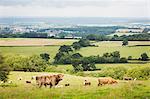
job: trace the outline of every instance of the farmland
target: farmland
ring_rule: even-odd
[[[50,88],[52,89],[41,87],[43,88],[37,88],[37,86],[35,84],[35,79],[34,81],[33,79],[31,84],[26,84],[25,82],[26,80],[30,80],[32,76],[43,74],[46,74],[43,72],[39,73],[35,72],[11,72],[9,76],[10,80],[14,81],[13,82],[13,84],[9,86],[11,87],[6,87],[4,88],[0,87],[0,98],[3,99],[17,99],[27,98],[30,99],[46,99],[53,98],[58,99],[62,98],[75,99],[92,99],[90,98],[99,99],[109,99],[113,98],[118,99],[149,99],[150,97],[150,81],[128,81],[130,82],[120,80],[118,84],[111,85],[107,85],[100,87],[97,86],[97,78],[91,77],[86,77],[74,76],[66,74],[65,73],[64,79],[59,84],[59,85],[63,85],[66,83],[70,83],[70,86],[68,87],[56,88]],[[93,84],[90,86],[83,86],[83,82],[86,78],[87,79]],[[21,81],[17,80],[18,77],[22,77],[22,79]]]
[[[136,68],[144,67],[148,67],[150,65],[149,61],[130,60],[129,63],[105,64],[96,64],[96,68],[99,70],[93,71],[85,71],[76,73],[76,74],[71,72],[74,68],[70,65],[51,65],[47,68],[46,68],[45,72],[23,72],[11,71],[9,77],[8,81],[12,80],[13,84],[7,84],[6,82],[6,87],[1,87],[4,84],[0,84],[0,99],[20,99],[24,98],[31,99],[50,99],[48,98],[57,99],[63,98],[62,99],[66,98],[71,99],[112,99],[112,98],[117,99],[149,99],[150,97],[150,80],[143,80],[129,81],[119,80],[117,79],[118,83],[117,84],[101,86],[99,88],[97,85],[97,81],[98,77],[101,77],[101,74],[105,71],[109,70],[108,74],[109,72],[113,73],[113,68],[125,68],[128,70]],[[58,51],[59,47],[62,45],[69,45],[78,40],[74,40],[46,39],[28,39],[20,38],[18,39],[11,38],[7,39],[0,39],[0,51],[4,56],[17,55],[29,56],[34,55],[38,55],[42,53],[46,53],[50,54],[50,62],[52,62],[54,57]],[[129,42],[128,46],[122,46],[122,42],[118,41],[108,41],[98,42],[92,41],[93,45],[94,44],[98,46],[84,47],[77,51],[75,51],[72,53],[78,52],[84,56],[97,55],[103,55],[103,53],[116,51],[120,51],[121,57],[126,57],[131,56],[136,59],[138,59],[142,53],[146,52],[150,57],[150,42],[139,41],[135,41]],[[65,75],[64,78],[58,85],[63,85],[69,82],[70,86],[66,87],[64,86],[61,88],[38,88],[35,82],[35,79],[31,80],[31,76],[41,75],[47,73],[62,73]],[[91,86],[83,86],[83,81],[86,79],[90,81],[91,81]],[[26,80],[30,80],[32,81],[32,83],[30,84],[25,83]],[[16,80],[20,77],[24,78],[21,80]],[[116,72],[121,74],[120,72]]]
[[[61,44],[62,45],[70,45],[77,40],[72,40],[48,39],[1,39],[0,42],[0,52],[1,52],[5,55],[10,54],[14,54],[29,55],[38,54],[46,52],[50,54],[52,58],[55,56]],[[76,52],[78,52],[84,56],[97,55],[103,55],[103,53],[116,51],[120,51],[121,56],[124,57],[133,56],[131,57],[136,58],[138,59],[143,52],[146,52],[149,56],[150,54],[150,42],[148,41],[130,41],[128,46],[122,46],[122,42],[120,41],[104,41],[102,42],[94,42],[95,45],[98,45],[98,47],[90,47],[80,48],[82,49]],[[23,43],[25,44],[17,43],[19,44],[15,43],[18,41]],[[1,43],[3,42],[8,42],[6,43]],[[50,45],[48,46],[43,46],[45,45]],[[37,41],[39,42],[36,42]],[[45,42],[42,42],[43,41]],[[145,45],[147,46],[144,46]]]

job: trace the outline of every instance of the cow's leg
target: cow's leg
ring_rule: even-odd
[[[42,83],[40,83],[39,86],[40,89],[42,87]]]
[[[45,82],[44,86],[47,87],[47,84]]]
[[[50,82],[50,88],[52,88],[52,84]]]

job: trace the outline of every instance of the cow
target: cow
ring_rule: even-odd
[[[91,82],[90,82],[86,80],[84,80],[84,86],[91,85]]]
[[[123,77],[123,80],[133,80],[133,78],[131,77]]]
[[[68,83],[66,84],[64,85],[66,86],[70,86],[70,84]]]
[[[31,81],[26,81],[26,83],[31,83]]]
[[[118,83],[115,79],[111,78],[99,78],[98,81],[98,86],[107,84],[111,84]]]
[[[49,85],[51,89],[52,86],[55,86],[62,80],[64,75],[60,74],[56,74],[58,75],[46,75],[36,76],[36,82],[40,88],[43,84],[46,88],[47,85]]]

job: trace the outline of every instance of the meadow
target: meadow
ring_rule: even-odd
[[[50,66],[50,68],[46,70],[48,72],[18,72],[14,71],[10,72],[9,79],[9,81],[12,80],[13,84],[7,84],[6,82],[6,85],[0,84],[0,99],[93,99],[146,99],[150,99],[150,80],[144,80],[128,81],[118,80],[118,84],[108,85],[98,87],[97,84],[98,74],[105,70],[107,70],[110,68],[120,67],[129,69],[133,68],[138,67],[150,66],[150,65],[149,61],[145,62],[134,60],[133,62],[133,60],[128,63],[122,64],[121,63],[115,64],[96,64],[97,71],[85,71],[81,73],[74,74],[70,72],[73,68],[71,65],[62,65]],[[70,45],[77,40],[43,39],[29,39],[19,38],[17,39],[11,38],[7,39],[0,39],[0,51],[4,56],[15,55],[23,55],[25,56],[38,55],[42,53],[49,53],[50,55],[50,60],[51,62],[58,51],[58,50],[61,45]],[[103,53],[116,51],[120,51],[121,57],[126,57],[131,56],[134,58],[138,59],[142,53],[146,52],[150,57],[150,42],[141,42],[135,41],[129,42],[129,46],[122,46],[122,42],[118,41],[104,41],[102,42],[91,42],[96,45],[98,46],[96,47],[88,47],[82,48],[78,51],[74,51],[80,53],[84,56],[97,55],[103,55]],[[63,86],[62,88],[38,88],[35,82],[35,79],[31,80],[31,76],[41,75],[47,73],[62,73],[65,75],[63,80],[59,83],[59,85],[63,85],[69,82],[70,86],[67,87]],[[83,81],[86,79],[90,81],[91,81],[92,85],[90,86],[83,86]],[[32,81],[32,83],[30,84],[25,83],[26,80],[30,80]],[[20,77],[24,78],[22,80],[18,80],[19,76]],[[17,43],[19,42],[17,41],[21,42],[23,43]],[[8,43],[3,43],[6,42]]]
[[[118,84],[99,86],[98,88],[97,83],[97,78],[93,77],[87,77],[75,76],[66,74],[65,73],[64,78],[58,85],[63,85],[67,83],[70,83],[70,86],[66,87],[64,86],[61,88],[47,88],[41,87],[43,88],[38,88],[36,85],[35,80],[31,80],[32,75],[33,76],[44,74],[46,74],[46,72],[10,72],[9,79],[13,81],[13,83],[8,86],[10,87],[0,87],[0,99],[149,99],[150,97],[150,80],[144,81],[126,81],[118,80]],[[91,86],[83,86],[83,81],[86,79],[90,81],[91,81]],[[30,84],[25,83],[26,79],[27,80],[30,80],[33,82]],[[22,80],[16,80],[20,77],[22,77]]]

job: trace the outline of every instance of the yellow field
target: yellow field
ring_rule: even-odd
[[[70,44],[68,45],[73,44],[71,43],[77,40],[60,39],[46,39],[32,38],[11,38],[13,39],[8,38],[4,39],[6,38],[2,38],[1,40],[0,38],[0,46],[39,46],[54,45],[59,45],[68,44],[66,45]]]

